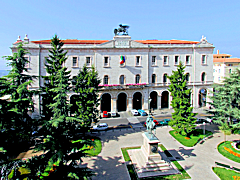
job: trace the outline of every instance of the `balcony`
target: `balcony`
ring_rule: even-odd
[[[139,89],[139,88],[141,89],[148,86],[147,85],[146,83],[138,83],[136,84],[128,84],[124,85],[116,84],[103,84],[105,85],[100,84],[99,86],[100,90],[112,90],[127,89]]]

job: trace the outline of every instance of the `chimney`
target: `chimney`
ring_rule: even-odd
[[[29,39],[27,34],[26,33],[24,40],[25,43],[29,43]]]
[[[18,36],[17,42],[20,41],[21,41],[20,36]]]
[[[219,54],[219,50],[217,50],[217,54]]]

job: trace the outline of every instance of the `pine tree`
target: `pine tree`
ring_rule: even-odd
[[[213,122],[214,122],[220,125],[220,127],[218,127],[224,131],[228,131],[239,132],[240,124],[240,123],[234,124],[233,125],[233,120],[235,119],[239,120],[240,114],[240,70],[236,68],[236,71],[231,74],[230,73],[230,77],[225,77],[222,84],[216,84],[212,87],[214,88],[213,96],[210,97],[212,101],[213,102],[209,102],[212,108],[208,111],[208,113],[213,114]]]
[[[171,105],[173,107],[174,111],[172,114],[172,118],[169,124],[174,130],[182,135],[187,135],[195,129],[196,125],[195,126],[196,118],[193,117],[197,115],[198,114],[191,111],[193,111],[193,107],[191,107],[190,99],[191,95],[191,91],[192,90],[187,87],[187,83],[186,74],[184,74],[185,70],[184,72],[185,67],[183,65],[181,61],[176,71],[172,71],[172,75],[167,77],[169,78],[171,83],[169,86],[169,90],[171,93],[172,98]]]
[[[4,149],[11,154],[10,150],[11,150],[13,146],[17,146],[20,142],[23,146],[23,143],[28,143],[31,137],[32,130],[34,125],[34,120],[31,119],[28,114],[28,110],[31,109],[33,110],[33,100],[32,98],[35,91],[30,91],[28,88],[36,77],[36,76],[27,75],[28,71],[25,64],[29,63],[28,59],[25,57],[28,53],[26,49],[23,48],[23,44],[21,42],[17,48],[17,52],[10,56],[5,59],[9,61],[9,65],[12,68],[7,76],[1,77],[1,84],[0,94],[3,96],[10,95],[10,101],[1,101],[1,108],[0,110],[3,115],[0,119],[1,129],[2,129],[1,133],[1,137],[6,137],[1,139],[1,144],[0,146],[5,145]]]
[[[56,169],[48,178],[55,179],[82,179],[91,175],[91,172],[86,168],[79,168],[79,163],[81,162],[81,158],[86,155],[85,151],[88,146],[94,145],[92,141],[88,138],[82,134],[77,135],[77,130],[81,132],[84,130],[79,124],[84,124],[83,120],[78,118],[72,117],[70,115],[70,104],[67,98],[67,94],[70,90],[70,75],[71,71],[67,71],[67,67],[61,67],[60,70],[57,65],[55,71],[57,72],[54,77],[54,88],[48,89],[48,92],[52,93],[53,97],[53,101],[48,105],[49,109],[51,109],[53,114],[51,119],[47,121],[43,124],[43,128],[47,130],[43,143],[36,146],[36,150],[44,150],[44,155],[30,161],[33,163],[39,164],[39,167],[42,166],[39,162],[48,166],[53,168],[54,163]],[[62,50],[59,46],[57,51],[61,52],[60,57],[54,56],[55,60],[51,59],[55,62],[60,59],[66,59],[66,54]],[[53,49],[61,42],[55,40],[56,36],[52,39]],[[41,176],[44,176],[44,171],[46,174],[47,168],[42,168],[38,171],[41,171]],[[37,172],[35,168],[31,169],[30,165],[31,172]],[[61,55],[65,54],[64,56]]]
[[[98,86],[100,82],[97,71],[94,70],[96,69],[92,66],[90,71],[85,64],[81,70],[80,70],[78,74],[74,79],[74,80],[76,84],[72,90],[78,94],[77,104],[78,108],[76,112],[75,113],[76,117],[83,120],[84,122],[83,126],[86,132],[87,131],[88,131],[90,127],[92,122],[96,122],[97,120],[98,111],[97,108],[99,104],[98,91]]]
[[[49,49],[49,57],[46,57],[45,60],[46,72],[49,74],[46,76],[42,76],[43,79],[44,77],[44,87],[42,87],[42,98],[43,106],[42,115],[44,115],[44,119],[49,120],[50,120],[53,115],[52,109],[51,109],[49,105],[53,103],[54,103],[53,97],[57,96],[56,95],[55,92],[54,92],[50,90],[56,87],[56,76],[57,72],[61,69],[67,59],[66,54],[68,53],[61,48],[64,44],[58,37],[56,34],[52,39],[51,41],[51,45],[52,47],[50,51]]]

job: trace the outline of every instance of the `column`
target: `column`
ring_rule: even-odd
[[[116,103],[117,99],[115,98],[111,98],[111,111],[113,111],[117,112]]]
[[[161,109],[161,95],[158,95],[157,100],[157,105],[158,109]]]
[[[131,111],[132,109],[132,102],[133,98],[132,97],[128,97],[127,100],[127,111]]]

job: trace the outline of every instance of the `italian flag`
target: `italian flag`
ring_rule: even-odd
[[[125,56],[120,56],[120,64],[124,64],[125,62]]]

